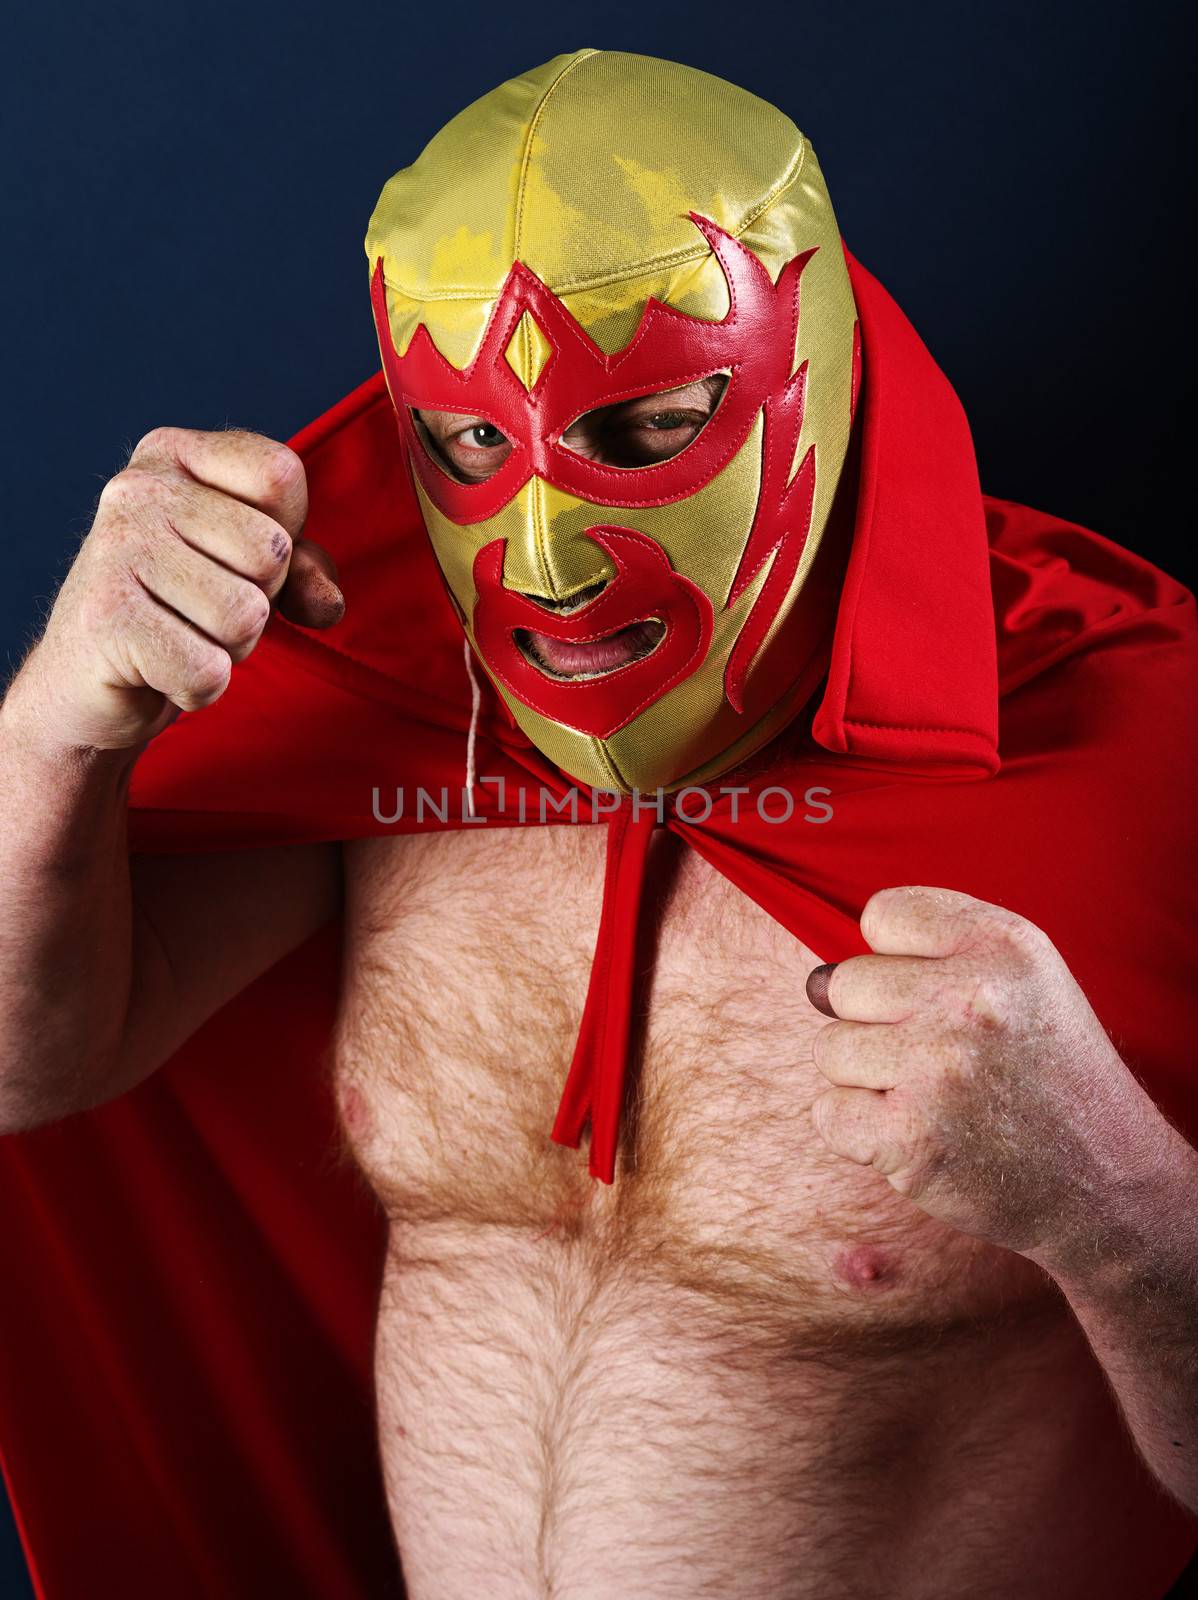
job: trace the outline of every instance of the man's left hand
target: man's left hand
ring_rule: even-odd
[[[861,915],[862,932],[873,953],[814,971],[807,992],[818,1007],[822,999],[835,1016],[814,1038],[813,1061],[831,1086],[813,1102],[813,1122],[831,1151],[874,1169],[932,1216],[972,1235],[1042,1259],[1069,1254],[1086,1234],[1103,1197],[1149,1175],[1163,1118],[1118,1055],[1059,953],[1045,934],[1021,916],[956,891],[902,886],[874,893]]]

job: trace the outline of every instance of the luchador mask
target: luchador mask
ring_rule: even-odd
[[[526,735],[566,774],[596,788],[666,790],[719,776],[763,744],[795,713],[800,686],[830,618],[809,582],[844,465],[857,383],[856,313],[834,215],[811,147],[786,116],[742,90],[690,68],[636,55],[580,51],[503,85],[461,113],[383,190],[365,241],[383,366],[431,544],[474,651]],[[603,420],[638,413],[707,378],[710,416],[675,430],[679,449],[635,462],[605,449]],[[464,472],[439,444],[449,427],[477,441],[493,469]]]

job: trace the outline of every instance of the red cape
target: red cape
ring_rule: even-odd
[[[339,1151],[324,1049],[334,1015],[340,926],[331,924],[223,1009],[147,1084],[114,1105],[0,1144],[4,1318],[0,1350],[0,1453],[39,1596],[75,1600],[83,1594],[368,1597],[402,1593],[378,1471],[371,1398],[371,1335],[384,1232],[380,1211]],[[1010,906],[1049,932],[1125,1056],[1164,1111],[1198,1142],[1198,1079],[1191,1064],[1189,861],[1196,787],[1194,603],[1186,591],[1142,559],[1079,527],[980,494],[967,425],[953,392],[885,290],[851,262],[864,340],[860,490],[853,544],[826,675],[805,718],[724,784],[749,784],[735,821],[726,797],[703,822],[667,821],[717,869],[829,961],[863,950],[856,917],[875,888],[911,882],[953,887]],[[345,621],[326,637],[275,620],[218,705],[177,721],[138,762],[131,795],[133,848],[177,853],[460,825],[470,696],[461,636],[414,507],[382,378],[373,378],[293,439],[310,473],[310,534],[336,555],[348,604]],[[609,1176],[619,1107],[639,870],[649,819],[631,823],[626,806],[613,824],[599,957],[555,1136],[573,1143],[592,1120],[592,1171]],[[506,782],[475,788],[482,826],[515,825],[539,821],[538,787],[562,796],[569,784],[525,740],[484,683],[477,772]],[[762,822],[755,797],[766,787],[830,790],[827,824]],[[448,821],[416,816],[417,785],[448,802]]]

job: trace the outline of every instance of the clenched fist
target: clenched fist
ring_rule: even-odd
[[[224,692],[233,666],[254,650],[273,607],[304,626],[323,627],[338,622],[344,607],[331,556],[300,536],[308,509],[303,462],[287,446],[256,434],[159,428],[140,440],[127,466],[105,485],[93,526],[56,598],[44,635],[24,666],[11,692],[57,743],[109,750],[132,749],[156,735],[179,714],[212,704]]]
[[[943,888],[907,887],[882,890],[868,901],[861,919],[862,932],[874,953],[816,969],[807,980],[811,1002],[837,1019],[818,1030],[813,1043],[813,1062],[831,1085],[812,1105],[815,1126],[832,1151],[874,1169],[931,1215],[970,1234],[1027,1254],[1053,1256],[1083,1239],[1099,1198],[1142,1179],[1159,1113],[1117,1053],[1062,958],[1043,932],[1013,912]]]

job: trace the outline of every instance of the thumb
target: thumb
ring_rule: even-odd
[[[301,626],[312,628],[327,628],[341,621],[345,607],[344,597],[336,582],[337,570],[332,557],[325,549],[309,539],[301,538],[294,543],[285,583],[277,598],[278,609],[286,619]]]

